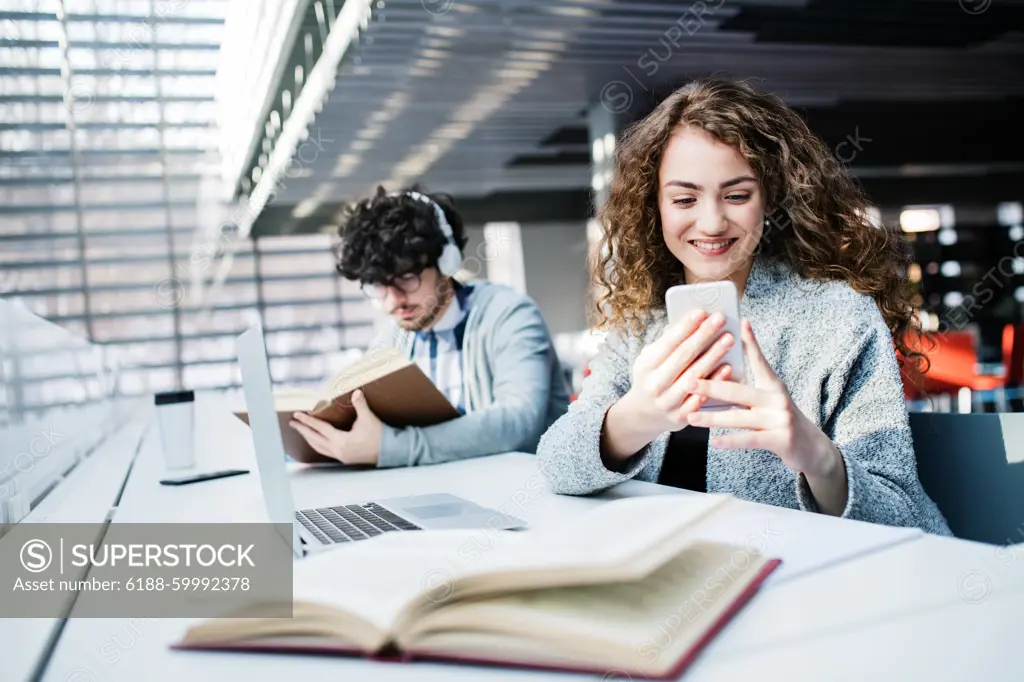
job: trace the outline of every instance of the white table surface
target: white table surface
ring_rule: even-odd
[[[883,681],[979,679],[1020,682],[1019,646],[1024,632],[1024,548],[998,551],[992,546],[919,534],[899,538],[890,529],[760,505],[744,504],[740,520],[721,530],[730,540],[756,534],[767,522],[773,531],[767,550],[805,564],[801,572],[767,584],[682,676],[686,680],[861,680]],[[426,680],[599,679],[594,676],[437,664],[388,664],[348,658],[168,650],[192,621],[183,619],[71,619],[42,678],[54,682],[154,681],[195,682],[240,677],[249,681]],[[428,467],[372,471],[298,469],[292,475],[292,486],[299,506],[335,505],[388,496],[447,491],[491,507],[514,512],[534,526],[555,523],[609,499],[628,495],[674,493],[678,490],[632,481],[592,499],[549,494],[534,456],[511,454]],[[253,469],[253,474],[181,487],[161,487],[157,481],[164,473],[156,430],[148,432],[114,517],[115,522],[265,521],[249,430],[218,403],[201,399],[197,427],[201,445],[199,468],[243,467]],[[847,540],[854,546],[874,531],[891,539],[875,551],[815,568],[814,550],[832,553]]]
[[[148,422],[148,416],[140,414],[138,418],[130,421],[80,463],[23,519],[21,523],[50,523],[71,522],[100,524],[106,520],[124,483],[141,436]],[[0,617],[0,680],[26,680],[37,667],[60,623],[58,618],[13,619]]]

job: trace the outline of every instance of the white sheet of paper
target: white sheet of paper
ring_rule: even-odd
[[[793,579],[799,576],[850,560],[859,556],[920,537],[924,531],[916,528],[901,528],[835,518],[802,511],[763,505],[746,504],[732,508],[729,513],[713,519],[699,534],[702,539],[738,544],[767,556],[781,559],[782,563],[765,582],[766,587]]]

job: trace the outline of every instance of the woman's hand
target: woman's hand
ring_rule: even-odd
[[[711,440],[714,447],[736,449],[761,449],[773,452],[793,471],[804,474],[820,506],[829,513],[841,514],[846,504],[846,472],[840,453],[828,436],[804,415],[792,399],[783,381],[777,376],[763,356],[756,341],[749,320],[742,321],[742,336],[749,367],[758,387],[731,382],[696,379],[691,382],[689,390],[705,399],[718,399],[746,408],[687,414],[688,423],[695,426],[744,429],[748,431],[723,436]]]
[[[709,317],[702,311],[695,311],[665,330],[659,338],[641,351],[634,363],[631,388],[606,414],[601,448],[606,464],[614,467],[624,461],[665,431],[677,431],[687,426],[687,416],[699,408],[706,398],[691,393],[687,386],[692,379],[705,377],[724,382],[731,376],[731,367],[720,364],[735,341],[730,333],[724,334],[711,344],[724,325],[724,316],[716,313]]]

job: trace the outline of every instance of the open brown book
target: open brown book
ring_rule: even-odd
[[[337,463],[337,461],[317,453],[296,430],[289,426],[294,411],[306,412],[343,430],[348,430],[356,417],[350,396],[357,389],[362,389],[369,407],[382,422],[392,427],[427,426],[443,422],[460,416],[458,411],[419,368],[395,349],[378,349],[369,352],[326,382],[320,390],[302,389],[279,389],[274,392],[275,406],[286,453],[296,460],[305,463]],[[248,413],[242,409],[234,413],[248,425]]]
[[[677,677],[780,562],[739,546],[699,540],[699,530],[717,514],[727,514],[735,501],[730,495],[662,495],[609,501],[556,528],[534,531],[427,531],[392,533],[342,547],[295,563],[293,618],[247,618],[242,611],[193,624],[173,648],[328,653],[402,661],[425,659],[607,673],[611,671],[654,678]]]

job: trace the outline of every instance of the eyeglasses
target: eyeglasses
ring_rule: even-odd
[[[383,283],[361,283],[361,289],[366,296],[375,300],[383,300],[386,296],[389,288],[394,288],[405,294],[411,294],[416,292],[419,288],[421,284],[421,278],[419,273],[410,272],[394,277]]]

